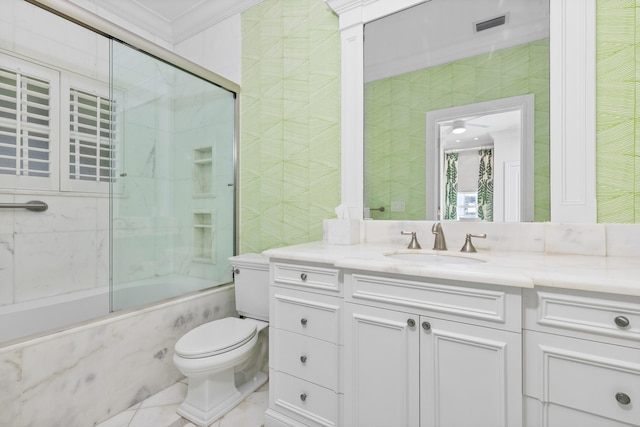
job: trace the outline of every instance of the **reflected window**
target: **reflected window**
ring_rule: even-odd
[[[457,203],[457,219],[478,219],[477,200],[477,192],[458,192]]]

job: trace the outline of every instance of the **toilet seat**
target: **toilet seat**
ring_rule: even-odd
[[[229,317],[206,323],[195,328],[179,339],[175,346],[175,351],[176,355],[188,359],[204,358],[228,352],[242,346],[251,340],[257,333],[257,323],[251,319],[242,319]]]

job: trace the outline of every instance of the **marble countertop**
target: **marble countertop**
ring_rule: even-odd
[[[427,263],[392,259],[383,254],[395,252],[409,252],[404,246],[396,244],[364,243],[352,245],[337,245],[320,242],[303,244],[267,250],[263,253],[270,258],[288,259],[293,261],[331,264],[338,268],[369,271],[429,278],[459,280],[469,282],[482,283],[529,288],[539,286],[583,290],[640,296],[640,257],[599,256],[556,254],[529,252],[513,252],[479,251],[473,254],[463,254],[457,251],[443,251],[421,250],[420,252],[481,259],[486,262],[469,264]]]

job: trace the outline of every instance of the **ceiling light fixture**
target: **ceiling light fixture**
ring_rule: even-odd
[[[461,134],[467,131],[466,130],[465,124],[463,120],[455,120],[452,125],[452,133],[457,134]]]

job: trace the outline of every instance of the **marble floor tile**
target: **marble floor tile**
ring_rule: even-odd
[[[152,396],[121,413],[97,425],[96,427],[196,427],[196,425],[182,418],[175,413],[177,407],[183,401],[187,391],[186,380],[183,380]],[[262,427],[264,423],[264,414],[268,405],[268,382],[267,382],[231,411],[209,427]]]

